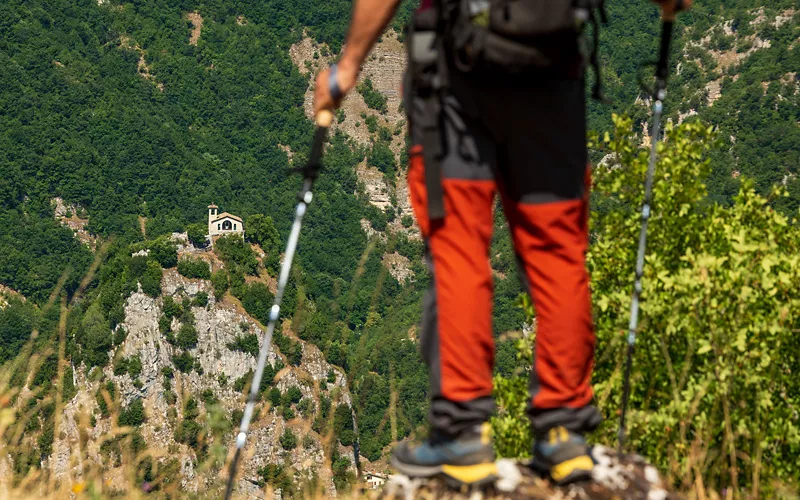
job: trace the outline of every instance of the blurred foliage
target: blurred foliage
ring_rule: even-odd
[[[629,446],[645,455],[683,489],[733,489],[735,497],[759,493],[766,498],[776,495],[776,487],[797,487],[799,470],[795,458],[800,450],[800,418],[797,411],[800,386],[794,372],[800,351],[796,333],[800,319],[800,228],[773,207],[770,199],[757,195],[754,181],[745,179],[731,207],[708,203],[705,183],[710,171],[710,153],[718,144],[712,129],[696,122],[668,129],[666,142],[659,143],[659,158],[655,178],[639,328],[635,352],[629,420]],[[596,239],[587,257],[592,279],[598,347],[593,383],[599,406],[607,418],[593,437],[610,446],[616,441],[629,306],[643,191],[642,185],[649,154],[634,143],[631,119],[614,117],[617,131],[598,144],[614,155],[613,165],[596,170],[595,182],[598,195],[613,198],[620,208],[592,221]],[[494,420],[499,452],[513,456],[526,456],[531,437],[523,411],[527,395],[522,375],[495,380],[500,411]],[[788,195],[783,187],[773,189],[772,199]],[[530,366],[527,352],[520,355],[525,368]]]

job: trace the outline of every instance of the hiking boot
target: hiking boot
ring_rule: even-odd
[[[391,458],[391,464],[399,472],[412,478],[428,477],[443,475],[449,482],[458,485],[479,485],[493,482],[497,477],[497,472],[491,436],[491,429],[489,423],[484,423],[472,430],[465,431],[456,437],[433,436],[419,445],[411,445],[407,442],[400,443],[395,449]]]
[[[547,434],[536,440],[533,449],[533,458],[531,467],[542,475],[549,476],[557,485],[564,485],[579,481],[591,480],[594,463],[589,453],[586,442],[582,435],[571,432],[562,426],[558,426],[549,430]]]

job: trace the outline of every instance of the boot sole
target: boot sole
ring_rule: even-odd
[[[531,462],[530,468],[540,476],[548,478],[559,486],[564,486],[572,483],[590,481],[592,477],[593,460],[587,455],[568,460],[559,464],[549,467],[539,464],[535,460]]]
[[[441,465],[429,466],[404,463],[398,460],[393,456],[390,461],[392,466],[399,472],[411,478],[428,478],[441,475],[450,486],[479,486],[493,483],[498,477],[497,467],[495,462],[489,462],[465,466],[445,464]]]

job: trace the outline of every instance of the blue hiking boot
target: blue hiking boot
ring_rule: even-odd
[[[449,482],[458,485],[480,485],[492,482],[498,477],[491,435],[491,429],[488,423],[484,423],[473,430],[465,431],[455,438],[433,437],[418,445],[411,445],[407,442],[400,443],[395,449],[391,458],[391,464],[398,472],[412,478],[429,477],[441,475]]]
[[[533,458],[531,467],[543,476],[549,476],[558,486],[580,481],[591,480],[594,463],[591,457],[585,440],[582,435],[568,431],[565,427],[560,426],[551,429],[543,436],[535,441],[533,448]]]

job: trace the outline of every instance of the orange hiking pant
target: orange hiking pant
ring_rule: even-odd
[[[406,97],[412,143],[408,176],[412,205],[426,244],[426,257],[434,280],[425,300],[421,334],[421,349],[431,374],[431,402],[430,419],[433,430],[450,436],[487,419],[493,410],[492,387],[494,348],[492,321],[493,279],[488,257],[493,228],[493,210],[498,192],[508,221],[522,279],[533,299],[537,314],[535,355],[528,412],[537,435],[561,424],[576,432],[584,432],[598,425],[601,416],[590,404],[593,397],[590,382],[595,344],[585,254],[588,243],[588,172],[585,142],[585,101],[583,80],[547,80],[519,85],[474,82],[462,78],[451,81],[451,93],[442,100],[443,154],[441,165],[445,218],[429,220],[421,132],[415,125],[420,114],[426,112],[422,101],[412,96]]]

